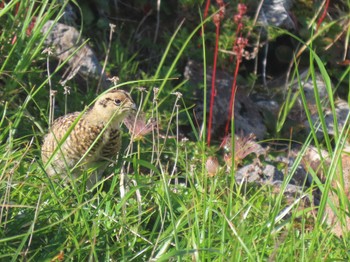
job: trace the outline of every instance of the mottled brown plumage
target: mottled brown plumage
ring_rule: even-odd
[[[113,90],[99,97],[91,108],[84,113],[77,112],[66,115],[55,120],[44,140],[42,147],[42,159],[48,175],[54,177],[57,173],[63,179],[69,178],[69,174],[76,178],[80,176],[83,170],[94,169],[89,178],[88,183],[89,187],[93,186],[100,178],[110,159],[115,159],[121,147],[121,134],[120,125],[124,118],[137,108],[128,93],[122,90]]]

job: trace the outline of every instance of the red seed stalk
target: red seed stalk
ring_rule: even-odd
[[[245,38],[239,37],[238,39],[237,37],[237,42],[235,47],[236,59],[236,65],[234,73],[234,77],[231,89],[231,95],[229,107],[229,115],[228,120],[226,124],[225,131],[225,136],[229,135],[228,134],[231,119],[234,117],[234,105],[235,97],[237,89],[237,78],[241,61],[242,61],[242,57],[245,45],[246,46],[248,42],[249,41]]]
[[[327,0],[326,0],[324,9],[321,16],[318,21],[317,23],[316,30],[317,32],[321,24],[325,18],[327,14],[329,5],[329,2],[331,1]]]
[[[211,1],[209,0],[207,0],[206,3],[204,12],[203,16],[203,20],[205,20],[207,18],[210,4]],[[200,30],[199,35],[202,36],[202,31],[201,32]],[[204,29],[204,24],[203,26],[203,31]],[[200,47],[200,46],[201,45],[197,46]]]
[[[206,4],[204,12],[204,20],[205,20],[208,14],[208,12],[210,4],[210,2],[212,1],[208,0],[206,2]]]
[[[218,48],[219,41],[220,27],[220,19],[219,14],[216,14],[213,19],[216,27],[216,38],[214,54],[214,58],[212,74],[211,92],[210,103],[209,114],[208,129],[207,142],[208,146],[210,146],[211,136],[212,123],[213,113],[214,102],[214,98],[216,95],[215,80],[216,82],[216,68],[217,64]]]
[[[36,21],[36,17],[34,16],[31,21],[27,29],[26,30],[26,35],[29,36],[30,36],[35,25]],[[14,35],[13,39],[12,37],[11,45],[14,45],[16,43],[17,39],[17,35]],[[15,9],[14,14],[17,15],[19,8],[20,3],[18,3],[15,5]],[[2,1],[0,4],[0,8],[2,8],[4,4],[3,3]]]
[[[209,117],[207,133],[208,132],[207,138],[207,142],[208,146],[210,146],[211,138],[212,120],[213,116],[214,98],[216,95],[216,90],[215,86],[216,78],[216,71],[218,52],[219,39],[220,31],[220,20],[223,19],[225,11],[225,6],[223,0],[218,0],[216,1],[220,8],[219,13],[215,14],[213,17],[213,21],[216,27],[216,37],[214,55],[214,60],[213,65],[212,76],[211,95],[210,100]]]
[[[230,121],[234,118],[234,105],[235,97],[237,89],[237,78],[239,70],[240,65],[242,60],[243,52],[245,47],[248,43],[248,39],[247,38],[243,38],[241,32],[244,26],[243,21],[243,17],[247,10],[247,8],[245,4],[238,4],[237,9],[237,13],[234,17],[234,21],[237,25],[237,28],[235,33],[236,37],[233,47],[234,54],[236,55],[236,62],[234,74],[234,77],[231,89],[231,95],[230,99],[228,119],[225,128],[225,138],[228,134],[229,129],[230,125]],[[231,130],[232,133],[235,130]],[[240,37],[237,36],[240,35]]]

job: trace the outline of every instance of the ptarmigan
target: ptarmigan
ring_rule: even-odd
[[[52,177],[57,175],[62,179],[77,178],[83,174],[89,174],[87,185],[90,188],[101,179],[103,171],[107,167],[111,160],[115,160],[121,147],[121,134],[120,125],[129,114],[136,110],[136,106],[131,97],[126,91],[120,90],[113,90],[100,96],[92,106],[84,113],[78,112],[68,114],[55,120],[48,133],[44,138],[41,152],[43,161],[47,174]]]

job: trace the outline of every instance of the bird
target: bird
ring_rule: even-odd
[[[93,105],[88,108],[85,112],[76,112],[65,115],[56,119],[52,124],[48,132],[44,137],[41,150],[41,156],[46,172],[49,177],[57,177],[65,181],[71,178],[75,179],[80,178],[83,174],[87,174],[86,187],[91,189],[95,184],[101,180],[103,172],[111,162],[111,158],[115,160],[121,148],[122,138],[121,124],[125,118],[133,114],[137,109],[135,104],[129,93],[123,90],[113,89],[97,98]]]

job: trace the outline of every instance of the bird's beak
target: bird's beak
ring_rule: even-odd
[[[137,109],[137,107],[135,103],[132,103],[131,108],[132,110],[136,111]]]

